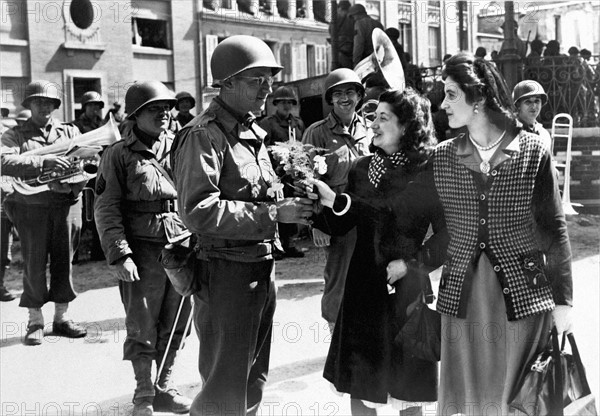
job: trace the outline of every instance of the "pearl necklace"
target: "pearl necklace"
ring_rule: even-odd
[[[483,159],[483,153],[491,150],[498,146],[505,134],[507,130],[504,130],[500,137],[494,142],[488,146],[482,146],[477,143],[469,136],[470,141],[472,142],[475,147],[479,150],[480,154]],[[491,166],[488,158],[486,161],[484,158],[480,164],[480,168],[481,172],[487,175],[490,172]]]
[[[506,132],[506,130],[504,130],[500,137],[494,142],[488,146],[483,146],[479,145],[469,134],[469,138],[473,144],[478,150],[485,151],[491,150],[499,144],[503,138]]]

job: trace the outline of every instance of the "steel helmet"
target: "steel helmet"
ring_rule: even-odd
[[[514,105],[516,105],[521,100],[531,96],[539,96],[542,100],[542,106],[546,103],[548,97],[543,88],[538,82],[531,80],[524,80],[516,84],[512,92],[512,96]]]
[[[253,36],[241,35],[236,35],[227,38],[218,44],[214,51],[210,62],[213,79],[212,87],[220,87],[222,81],[231,77],[245,70],[258,67],[266,67],[272,69],[272,75],[277,74],[283,67],[277,63],[272,51],[265,42]]]
[[[177,103],[175,105],[175,109],[179,111],[179,102],[185,99],[189,99],[192,103],[191,107],[193,108],[195,105],[195,99],[190,93],[183,91],[178,93],[177,93],[175,97],[177,99]]]
[[[324,97],[327,103],[330,105],[333,103],[331,97],[333,88],[339,85],[344,84],[351,84],[356,86],[358,92],[363,96],[365,90],[357,74],[353,70],[346,68],[340,68],[331,72],[326,78],[324,84],[325,94],[324,92]]]
[[[27,109],[23,109],[25,110],[22,110],[16,115],[15,120],[20,121],[27,121],[32,115],[31,110]]]
[[[93,103],[97,103],[102,104],[100,108],[104,108],[104,102],[101,96],[98,92],[94,91],[88,91],[82,95],[81,102],[82,108],[85,108],[86,104]]]
[[[364,6],[361,4],[355,4],[351,6],[348,11],[348,15],[352,16],[360,14],[366,14],[366,10]]]
[[[279,86],[272,95],[273,99],[273,104],[276,105],[278,101],[289,100],[293,102],[293,105],[297,105],[297,99],[294,91],[292,88],[284,86]]]
[[[62,101],[61,97],[60,88],[58,84],[45,80],[37,80],[33,81],[26,86],[25,91],[24,98],[21,104],[25,108],[29,109],[30,102],[33,98],[40,97],[51,99],[55,102],[55,108],[60,107]]]
[[[130,118],[134,115],[143,107],[150,103],[158,101],[168,101],[172,108],[176,103],[175,94],[170,90],[160,81],[150,80],[152,81],[143,81],[134,83],[126,92],[125,101],[125,112],[128,114],[126,118]]]

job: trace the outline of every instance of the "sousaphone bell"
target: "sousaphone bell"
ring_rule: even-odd
[[[384,31],[376,27],[372,33],[372,37],[373,53],[358,63],[353,70],[357,73],[363,84],[368,83],[369,86],[380,86],[393,89],[402,90],[405,88],[405,77],[400,59],[391,41]]]

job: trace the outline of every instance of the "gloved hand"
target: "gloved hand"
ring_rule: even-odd
[[[558,334],[560,335],[564,332],[569,333],[573,332],[572,307],[567,305],[557,305],[552,312],[554,323],[557,329]]]

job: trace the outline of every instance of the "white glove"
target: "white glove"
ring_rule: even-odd
[[[557,329],[558,334],[561,335],[563,332],[570,333],[573,331],[572,326],[573,326],[572,313],[572,307],[567,305],[557,305],[552,312],[554,323]]]

